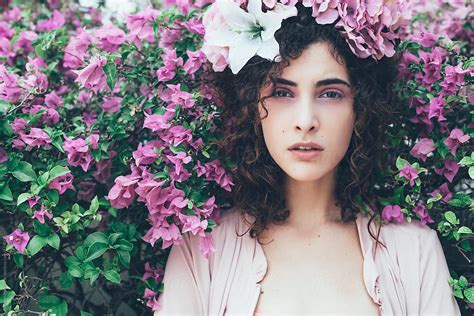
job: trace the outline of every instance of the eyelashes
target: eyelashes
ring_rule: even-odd
[[[344,94],[337,90],[327,90],[318,96],[327,99],[340,99],[344,98]],[[291,91],[285,89],[277,88],[272,91],[270,95],[272,97],[280,98],[291,97],[292,95]]]

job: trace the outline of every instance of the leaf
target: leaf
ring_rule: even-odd
[[[1,279],[0,282],[0,291],[8,289],[9,289],[11,288],[7,285],[5,280]]]
[[[52,314],[54,314],[57,316],[67,316],[67,309],[68,311],[67,303],[64,301],[63,301],[58,305],[56,306],[51,309],[52,310]]]
[[[13,202],[13,197],[12,192],[8,185],[4,185],[6,186],[1,190],[0,191],[0,199],[11,202],[12,200]]]
[[[44,295],[40,295],[38,302],[41,308],[48,309],[59,305],[60,303],[61,305],[61,299],[53,295],[43,294]]]
[[[2,304],[5,306],[11,303],[11,302],[15,295],[15,292],[13,291],[5,291],[4,293],[0,293],[0,304]]]
[[[113,270],[107,270],[106,272],[105,270],[103,274],[106,279],[114,283],[118,283],[119,284],[121,280],[120,274],[117,271]]]
[[[448,222],[454,225],[458,224],[457,223],[457,219],[456,214],[451,211],[447,211],[449,212],[444,213],[444,216]]]
[[[96,268],[91,269],[87,269],[84,274],[84,278],[89,279],[90,279],[90,283],[91,285],[96,281],[100,274],[100,269],[96,267]]]
[[[59,165],[54,167],[49,171],[49,176],[48,183],[49,183],[53,180],[58,177],[66,174],[70,172],[70,170],[66,167],[64,167]]]
[[[48,238],[48,245],[57,250],[59,250],[60,244],[60,239],[57,233],[52,233]]]
[[[38,177],[37,181],[38,185],[43,186],[44,186],[49,183],[48,180],[49,176],[49,172],[46,172],[44,173],[40,176]]]
[[[119,260],[124,266],[128,268],[130,263],[130,253],[128,251],[118,250],[117,252],[119,259]]]
[[[72,275],[67,271],[66,271],[62,273],[59,279],[59,284],[60,282],[61,287],[65,289],[71,287],[73,283],[74,279]]]
[[[104,254],[108,249],[108,245],[106,243],[97,242],[93,244],[92,244],[87,251],[86,260],[85,258],[84,262],[88,262],[98,258]]]
[[[82,311],[81,309],[80,314],[80,316],[92,316],[94,315],[88,312]]]
[[[458,231],[459,234],[472,234],[472,230],[469,227],[463,226],[459,228]]]
[[[103,243],[107,244],[108,242],[107,236],[104,233],[100,232],[97,232],[93,233],[86,238],[83,244],[84,247],[89,247],[93,244],[97,242]]]
[[[470,303],[474,303],[474,287],[470,287],[470,288],[464,290],[464,295],[468,301]]]
[[[28,182],[35,181],[37,177],[33,169],[31,164],[23,161],[20,161],[12,173],[13,176],[22,182]]]
[[[403,169],[403,168],[407,163],[409,166],[409,162],[406,160],[400,157],[397,157],[396,164],[396,166],[399,171]]]
[[[112,89],[113,91],[117,78],[116,71],[116,67],[115,63],[111,62],[108,62],[103,68],[104,71],[106,75],[107,80],[107,84],[111,91]]]
[[[7,113],[12,107],[12,105],[4,100],[0,99],[0,113]]]
[[[474,167],[470,167],[468,170],[468,173],[471,179],[474,179]]]
[[[89,211],[93,213],[92,214],[96,213],[99,207],[99,204],[98,197],[96,196],[92,199],[91,204],[89,210]]]
[[[35,235],[29,242],[27,246],[28,253],[33,256],[34,255],[38,253],[46,244],[47,246],[47,239],[38,235]]]
[[[19,195],[17,201],[17,206],[23,203],[28,200],[31,196],[31,194],[29,193],[23,193]]]

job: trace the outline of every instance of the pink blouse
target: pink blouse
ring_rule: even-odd
[[[164,291],[157,301],[162,308],[153,315],[253,315],[260,295],[260,282],[265,276],[267,265],[265,254],[260,244],[247,233],[241,237],[237,237],[248,230],[238,211],[234,209],[224,214],[220,225],[213,230],[215,252],[207,259],[201,254],[197,237],[190,234],[183,234],[184,243],[172,247],[165,271],[164,280]],[[368,217],[358,214],[356,221],[363,258],[363,277],[367,292],[379,307],[381,316],[395,315],[460,315],[460,311],[447,280],[449,273],[445,257],[439,240],[435,231],[418,223],[389,224],[382,226],[379,239],[387,248],[379,246],[374,256],[375,242],[367,230]],[[375,222],[371,222],[371,231],[376,232]]]

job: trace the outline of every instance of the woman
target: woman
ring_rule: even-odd
[[[236,186],[233,191],[234,208],[223,212],[221,223],[213,231],[216,251],[206,259],[200,253],[197,239],[185,234],[183,244],[173,246],[165,270],[164,291],[159,300],[162,309],[154,315],[290,315],[313,314],[382,315],[456,315],[460,312],[447,281],[449,273],[439,240],[434,230],[414,223],[381,225],[379,207],[367,193],[375,178],[374,173],[383,167],[379,155],[383,142],[383,127],[389,124],[396,102],[393,91],[397,67],[392,40],[400,17],[398,11],[386,12],[397,5],[388,3],[384,17],[391,13],[391,26],[383,30],[388,35],[373,42],[363,42],[344,25],[352,20],[334,14],[348,14],[346,1],[325,1],[338,6],[324,8],[312,1],[281,1],[287,4],[254,0],[238,5],[229,0],[219,0],[210,7],[204,18],[206,34],[203,50],[213,64],[212,82],[222,102],[224,122],[228,122],[221,145],[221,152],[234,163],[233,174]]]

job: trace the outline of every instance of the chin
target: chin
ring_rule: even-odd
[[[292,180],[302,182],[310,182],[318,180],[324,177],[328,172],[322,170],[316,166],[314,166],[310,168],[306,167],[297,167],[289,169],[290,168],[283,169],[283,170],[287,177],[291,179]],[[314,170],[317,169],[319,170]]]

